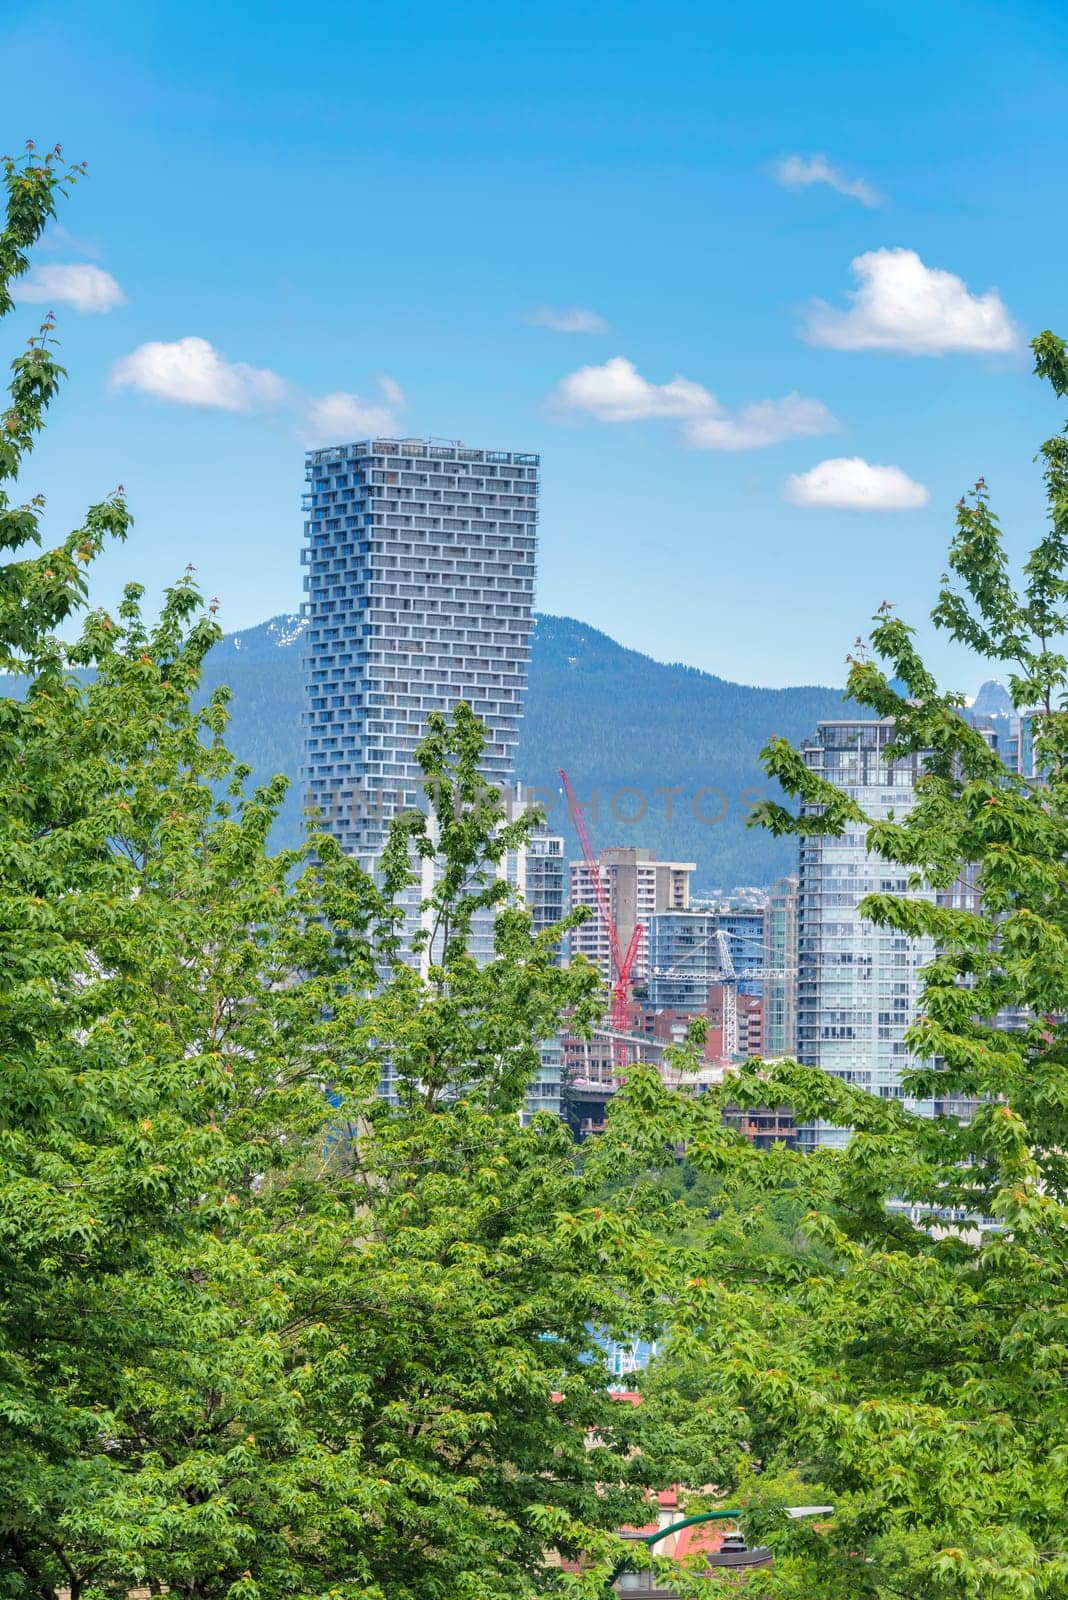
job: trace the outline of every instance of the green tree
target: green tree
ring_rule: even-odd
[[[908,815],[870,822],[851,798],[812,773],[782,740],[767,748],[767,768],[802,805],[800,817],[772,804],[762,820],[780,835],[867,827],[870,845],[938,892],[933,900],[874,894],[862,906],[871,923],[935,942],[937,954],[924,971],[922,1010],[907,1038],[924,1063],[906,1078],[906,1093],[947,1108],[930,1120],[801,1066],[749,1064],[729,1092],[741,1101],[792,1104],[799,1117],[854,1130],[846,1148],[804,1156],[726,1151],[717,1133],[718,1097],[680,1109],[650,1080],[643,1085],[645,1123],[687,1138],[692,1162],[721,1170],[725,1195],[789,1186],[808,1205],[806,1228],[821,1249],[750,1272],[730,1242],[730,1205],[694,1257],[694,1288],[681,1312],[673,1359],[679,1376],[701,1372],[703,1393],[745,1409],[748,1449],[738,1457],[734,1489],[753,1510],[748,1524],[780,1553],[767,1594],[1003,1600],[1068,1595],[1068,700],[1064,639],[1068,620],[1068,436],[1058,433],[1041,447],[1050,522],[1015,581],[985,483],[963,500],[933,621],[1008,673],[1014,703],[1033,729],[1038,779],[1016,775],[962,715],[963,696],[941,692],[920,658],[911,629],[884,607],[875,618],[870,650],[852,664],[849,689],[857,701],[894,720],[897,754],[924,753],[927,772]],[[786,1528],[772,1512],[793,1472],[813,1485],[804,1498],[835,1503],[829,1529]],[[1036,369],[1062,400],[1068,393],[1066,345],[1048,332],[1034,341]]]
[[[0,702],[0,1595],[93,1600],[143,1584],[205,1599],[336,1595],[355,1600],[508,1600],[566,1588],[592,1594],[619,1553],[618,1523],[644,1517],[646,1485],[716,1451],[718,1421],[673,1441],[669,1391],[638,1408],[615,1401],[596,1332],[650,1334],[663,1319],[674,1265],[661,1204],[595,1205],[608,1174],[648,1157],[621,1135],[580,1172],[567,1130],[550,1120],[526,1129],[517,1114],[543,1038],[568,1010],[580,1027],[601,1004],[593,969],[552,965],[553,933],[534,936],[525,910],[509,902],[500,867],[527,824],[507,824],[478,770],[484,732],[467,708],[431,721],[422,750],[429,811],[397,821],[376,883],[320,834],[303,849],[270,856],[264,844],[283,795],[280,780],[255,790],[225,749],[226,691],[194,710],[204,657],[219,634],[187,575],[168,592],[159,620],[147,623],[134,585],[114,613],[85,610],[74,639],[59,638],[87,599],[86,570],[105,540],[127,537],[131,518],[120,489],[59,545],[42,549],[42,500],[16,505],[0,495],[0,665],[24,691]],[[0,315],[72,170],[34,150],[4,165],[8,217],[0,239]],[[0,420],[0,489],[22,477],[60,379],[52,317],[14,364],[9,406]],[[402,904],[428,855],[438,864],[416,966],[404,961]],[[495,958],[480,968],[467,951],[473,918],[495,911]],[[600,1567],[571,1578],[544,1564],[547,1546]],[[385,1062],[402,1088],[397,1107],[377,1098]]]

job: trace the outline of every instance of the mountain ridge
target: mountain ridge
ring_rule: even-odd
[[[741,684],[683,663],[659,662],[577,619],[545,613],[535,616],[528,687],[516,764],[517,776],[547,812],[550,827],[564,835],[571,859],[579,856],[579,843],[566,813],[559,773],[566,768],[586,817],[595,847],[635,845],[654,849],[659,859],[694,862],[697,893],[763,884],[797,868],[797,844],[746,825],[756,800],[782,797],[760,768],[759,751],[776,734],[796,745],[813,736],[820,720],[870,716],[839,689],[814,684],[771,689]],[[277,849],[300,841],[304,827],[301,770],[302,651],[297,647],[308,623],[298,613],[280,613],[265,622],[226,634],[204,660],[202,682],[204,696],[224,683],[230,690],[229,746],[259,782],[283,773],[291,782],[271,839]],[[1006,726],[1012,703],[998,680],[987,680],[974,698],[970,714]],[[17,683],[7,679],[2,692],[18,693]]]
[[[517,761],[517,778],[535,789],[555,831],[563,833],[574,856],[579,850],[561,795],[559,768],[566,768],[584,806],[595,845],[628,844],[652,847],[662,859],[695,861],[698,890],[768,882],[795,867],[796,844],[746,827],[746,816],[755,799],[778,794],[759,767],[759,750],[774,733],[796,742],[814,734],[818,720],[846,714],[843,690],[815,684],[774,690],[739,684],[685,664],[658,662],[575,618],[538,614],[533,632],[530,672]],[[306,624],[297,614],[282,613],[254,627],[230,632],[205,661],[205,690],[227,682],[232,689],[230,745],[261,779],[279,771],[291,778],[291,789],[274,835],[278,844],[295,843],[301,831],[300,757],[302,691],[300,638]]]

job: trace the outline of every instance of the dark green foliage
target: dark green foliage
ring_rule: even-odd
[[[849,680],[855,698],[895,722],[898,751],[924,754],[928,773],[907,816],[867,824],[870,845],[939,892],[936,901],[873,894],[862,905],[871,922],[909,937],[932,935],[938,953],[925,969],[921,1012],[906,1039],[925,1062],[905,1078],[906,1092],[943,1108],[929,1119],[793,1063],[748,1065],[728,1090],[741,1104],[773,1101],[852,1133],[847,1145],[810,1156],[723,1151],[717,1114],[721,1090],[686,1108],[649,1081],[627,1088],[641,1137],[686,1138],[692,1163],[722,1178],[723,1210],[694,1254],[692,1289],[660,1381],[704,1379],[703,1395],[744,1409],[751,1461],[763,1467],[759,1483],[737,1465],[734,1483],[750,1508],[798,1472],[805,1500],[833,1501],[837,1514],[826,1534],[783,1529],[759,1513],[747,1522],[777,1546],[776,1570],[763,1593],[866,1600],[1063,1600],[1068,1590],[1068,812],[1068,429],[1042,444],[1049,523],[1015,579],[985,482],[961,503],[934,620],[1008,676],[1016,709],[1032,715],[1038,779],[1010,774],[923,665],[911,629],[883,607]],[[766,752],[770,768],[807,813],[774,810],[768,821],[782,834],[831,833],[866,820],[853,801],[808,771],[797,752],[778,740]],[[804,1225],[819,1253],[746,1266],[735,1239],[755,1188],[779,1194],[786,1183],[807,1209]],[[1068,392],[1065,343],[1046,332],[1033,343],[1037,371],[1061,398]]]
[[[609,1211],[593,1203],[607,1173],[580,1173],[564,1126],[521,1127],[518,1111],[542,1039],[568,1011],[580,1026],[599,1005],[597,973],[552,965],[553,933],[533,937],[529,915],[504,899],[498,864],[530,823],[508,825],[478,773],[485,732],[466,706],[430,720],[421,752],[429,795],[443,798],[436,842],[419,812],[397,821],[376,883],[324,836],[295,851],[268,853],[285,779],[253,787],[225,747],[228,692],[204,682],[218,627],[187,576],[168,592],[158,621],[145,621],[136,584],[114,612],[83,610],[84,570],[106,538],[125,536],[131,519],[121,492],[102,501],[61,545],[39,552],[38,501],[13,507],[4,485],[31,469],[30,447],[59,384],[50,319],[28,355],[17,357],[0,432],[0,661],[23,691],[0,700],[0,1594],[15,1600],[123,1600],[135,1586],[205,1600],[521,1600],[561,1589],[591,1593],[544,1564],[548,1545],[611,1569],[620,1552],[617,1524],[644,1514],[646,1487],[687,1454],[674,1439],[670,1392],[640,1410],[616,1403],[595,1331],[647,1331],[663,1318],[673,1257],[657,1210]],[[9,225],[0,231],[0,313],[60,190],[57,158],[4,163]],[[400,901],[424,856],[436,856],[439,886],[426,899],[425,973],[399,960]],[[472,916],[496,905],[495,957],[480,969],[466,950]],[[377,1098],[384,1059],[403,1085],[397,1108]],[[600,1160],[627,1169],[628,1145],[606,1143]]]

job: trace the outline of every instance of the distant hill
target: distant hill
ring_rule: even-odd
[[[249,763],[260,780],[281,772],[290,779],[289,792],[274,831],[274,843],[279,848],[297,843],[303,834],[303,800],[300,783],[303,695],[300,640],[305,624],[299,616],[281,614],[257,626],[227,635],[205,660],[203,679],[208,692],[223,683],[232,689],[229,746],[238,758]]]
[[[768,791],[757,754],[770,735],[780,734],[795,743],[812,734],[819,719],[846,716],[841,690],[816,686],[773,690],[740,685],[682,665],[658,663],[574,619],[542,615],[536,619],[528,693],[518,760],[518,778],[544,791],[542,803],[559,794],[558,768],[565,767],[582,802],[598,790],[598,815],[588,816],[595,845],[636,844],[653,846],[663,858],[698,862],[698,888],[766,883],[795,866],[796,845],[745,827],[745,790]],[[294,780],[278,829],[279,844],[299,838],[301,815],[299,784],[302,691],[299,617],[282,616],[228,636],[206,661],[206,687],[228,682],[233,692],[230,746],[263,777],[280,770]],[[575,854],[578,844],[568,828],[561,798],[549,810],[551,823],[569,836]],[[642,812],[645,816],[631,824],[619,819]],[[669,822],[667,789],[674,789]]]

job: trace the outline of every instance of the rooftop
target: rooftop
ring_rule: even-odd
[[[539,454],[469,448],[461,441],[444,442],[436,438],[424,439],[406,438],[379,438],[332,446],[308,451],[307,458],[310,463],[317,464],[337,461],[350,457],[401,455],[445,460],[530,466],[537,466],[540,462]]]

